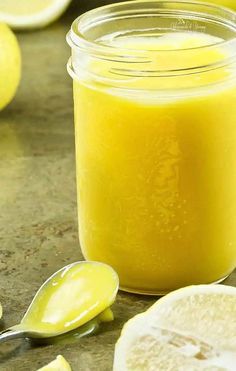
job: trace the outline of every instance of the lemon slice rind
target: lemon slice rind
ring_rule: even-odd
[[[66,9],[71,1],[72,0],[51,0],[44,9],[40,9],[40,11],[36,11],[29,14],[17,14],[17,4],[19,4],[18,0],[14,0],[16,4],[14,14],[12,14],[6,10],[6,4],[4,7],[4,11],[1,10],[1,4],[0,7],[0,22],[4,22],[14,29],[31,29],[44,27],[58,18],[59,18]],[[10,1],[6,0],[4,1]]]

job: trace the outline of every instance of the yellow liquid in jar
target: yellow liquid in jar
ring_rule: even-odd
[[[129,87],[166,89],[171,87],[174,93],[164,100],[141,91],[135,97],[92,83],[82,78],[74,81],[78,203],[80,242],[85,258],[106,262],[111,265],[118,273],[122,287],[130,291],[149,293],[162,293],[185,285],[214,282],[229,274],[236,265],[236,87],[226,67],[195,75],[177,76],[170,79],[141,77],[129,81]],[[184,49],[221,42],[208,35],[197,33],[182,33],[178,35],[171,34],[148,40],[130,37],[121,41],[122,47],[141,49]],[[157,61],[158,67],[182,64],[192,67],[197,64],[217,62],[226,51],[220,45],[213,50],[196,49],[192,55],[184,51],[176,61],[161,55]],[[196,87],[188,94],[182,95],[175,92],[180,86],[187,89],[190,85]],[[231,84],[217,87],[217,83],[224,79],[231,80]],[[208,85],[215,82],[215,87]]]
[[[219,6],[219,5],[230,8],[236,10],[236,1],[234,0],[212,0],[210,1],[206,0],[202,0],[209,3],[215,4]]]

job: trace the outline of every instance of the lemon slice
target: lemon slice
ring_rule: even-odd
[[[236,288],[222,285],[213,286],[209,285],[200,285],[187,287],[173,292],[158,301],[146,312],[131,319],[124,327],[115,348],[114,371],[150,371],[154,370],[163,371],[193,371],[197,370],[214,371],[236,371]]]
[[[13,28],[18,29],[22,29],[37,28],[45,26],[50,23],[56,19],[62,14],[72,0],[5,0],[0,2],[0,21],[4,22]]]
[[[57,358],[47,365],[39,369],[38,371],[71,371],[71,367],[70,366],[63,356],[59,355],[58,354]]]

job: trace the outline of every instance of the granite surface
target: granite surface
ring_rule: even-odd
[[[18,34],[23,56],[23,77],[16,98],[4,111],[0,112],[0,285],[0,299],[4,309],[4,320],[0,322],[0,330],[19,322],[39,286],[55,271],[73,261],[82,259],[77,233],[73,116],[72,87],[71,80],[66,71],[66,64],[70,51],[65,42],[65,36],[73,19],[83,11],[99,3],[91,0],[85,4],[77,0],[60,20],[43,30]],[[154,302],[155,298],[120,293],[114,306],[115,322],[103,326],[99,334],[70,343],[37,347],[24,340],[16,340],[0,345],[0,371],[33,371],[52,360],[57,354],[63,354],[71,364],[74,371],[108,371],[112,369],[113,349],[123,324],[135,314],[143,311]],[[236,284],[236,273],[227,280],[227,284]],[[100,1],[103,5],[107,1]]]

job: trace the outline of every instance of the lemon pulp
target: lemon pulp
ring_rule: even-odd
[[[126,323],[122,331],[121,336],[116,345],[114,365],[114,371],[149,371],[153,370],[164,371],[190,370],[221,371],[234,371],[236,362],[236,288],[222,285],[201,285],[188,287],[175,291],[160,299],[147,311],[134,317]]]

